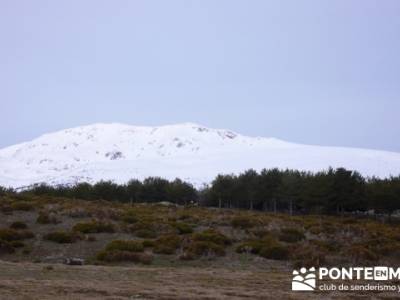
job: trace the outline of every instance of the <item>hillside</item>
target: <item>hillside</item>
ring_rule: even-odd
[[[400,153],[360,149],[303,145],[290,143],[273,138],[247,137],[228,130],[213,129],[190,123],[174,125],[157,127],[142,127],[119,124],[97,124],[69,129],[44,135],[32,141],[5,148],[0,150],[0,186],[17,188],[43,182],[50,184],[69,184],[83,181],[92,183],[102,180],[112,180],[118,183],[123,183],[133,178],[141,179],[151,176],[159,176],[169,179],[178,177],[199,187],[213,180],[218,173],[238,173],[251,168],[258,170],[276,167],[312,171],[317,171],[333,167],[343,167],[361,172],[365,176],[385,177],[400,174]]]
[[[70,299],[71,295],[77,298],[88,299],[245,299],[291,298],[290,281],[293,268],[301,266],[398,265],[400,249],[399,225],[395,223],[386,224],[367,218],[304,216],[291,217],[287,215],[240,210],[218,209],[160,204],[139,204],[133,205],[101,201],[87,201],[23,195],[4,195],[0,199],[0,284],[2,291],[0,299]],[[308,294],[297,294],[297,299],[308,299],[335,296],[329,292]],[[70,258],[85,260],[82,266],[63,265]],[[340,299],[351,298],[355,294],[341,292]],[[391,296],[386,293],[379,293],[380,297]]]

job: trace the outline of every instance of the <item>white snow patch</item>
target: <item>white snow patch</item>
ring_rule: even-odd
[[[5,148],[0,150],[0,185],[17,188],[43,182],[50,184],[69,184],[84,181],[93,183],[102,180],[112,180],[121,184],[133,178],[143,179],[149,176],[159,176],[169,179],[181,178],[190,182],[198,187],[211,182],[219,173],[239,173],[250,168],[257,170],[265,168],[288,168],[309,171],[318,171],[333,167],[343,167],[361,172],[365,176],[387,177],[392,175],[396,176],[400,174],[400,153],[350,148],[312,146],[289,143],[275,138],[249,137],[227,130],[207,128],[193,123],[188,123],[156,127],[142,127],[114,123],[112,124],[96,124],[64,130],[44,135],[32,141]]]

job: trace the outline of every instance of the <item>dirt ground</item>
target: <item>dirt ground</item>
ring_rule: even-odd
[[[110,300],[129,299],[135,300],[144,299],[394,299],[399,295],[386,293],[372,294],[309,292],[290,292],[290,277],[290,270],[274,269],[267,271],[245,270],[236,270],[220,268],[203,268],[183,267],[177,268],[161,267],[144,267],[134,266],[130,267],[110,266],[69,266],[58,264],[17,263],[0,261],[0,299],[30,300],[37,299],[45,300],[56,299],[106,299]]]

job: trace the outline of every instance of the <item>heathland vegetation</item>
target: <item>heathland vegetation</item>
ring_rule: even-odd
[[[292,216],[286,213],[241,209],[202,207],[194,204],[182,205],[167,203],[125,203],[117,201],[94,200],[90,201],[42,194],[36,195],[29,193],[12,193],[4,192],[0,197],[0,260],[53,263],[63,261],[69,258],[79,258],[90,264],[135,264],[161,266],[214,266],[238,268],[266,268],[272,263],[281,266],[316,266],[320,265],[373,264],[391,265],[400,263],[400,223],[394,218],[358,214],[333,216],[317,214],[300,215]]]
[[[201,190],[197,190],[187,183],[177,180],[171,182],[158,178],[149,178],[143,181],[132,181],[123,186],[109,182],[102,182],[92,185],[84,183],[69,187],[65,186],[53,187],[42,185],[20,192],[2,189],[0,195],[0,260],[39,262],[61,262],[69,258],[80,258],[87,264],[134,264],[164,266],[214,266],[240,268],[261,268],[276,264],[283,266],[306,266],[358,264],[398,264],[400,260],[400,221],[391,215],[398,208],[399,192],[399,178],[381,179],[365,179],[355,172],[339,169],[314,174],[291,171],[265,170],[260,173],[248,171],[238,176],[228,175],[218,176],[211,185]],[[361,213],[370,209],[383,214]]]

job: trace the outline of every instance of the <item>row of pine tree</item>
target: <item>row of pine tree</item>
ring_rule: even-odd
[[[46,195],[91,200],[99,199],[134,203],[167,201],[181,205],[193,204],[213,207],[246,209],[279,212],[286,212],[291,214],[308,213],[341,214],[351,212],[373,210],[378,213],[392,214],[395,210],[400,210],[400,176],[385,179],[371,178],[365,178],[357,172],[339,168],[316,173],[291,170],[265,169],[260,172],[249,170],[239,175],[218,175],[210,185],[198,190],[188,183],[178,179],[171,181],[156,177],[150,177],[143,181],[132,180],[125,184],[121,185],[108,181],[102,181],[93,185],[86,183],[82,183],[72,186],[59,186],[37,185],[18,194]],[[0,188],[0,193],[16,193],[12,190]]]

